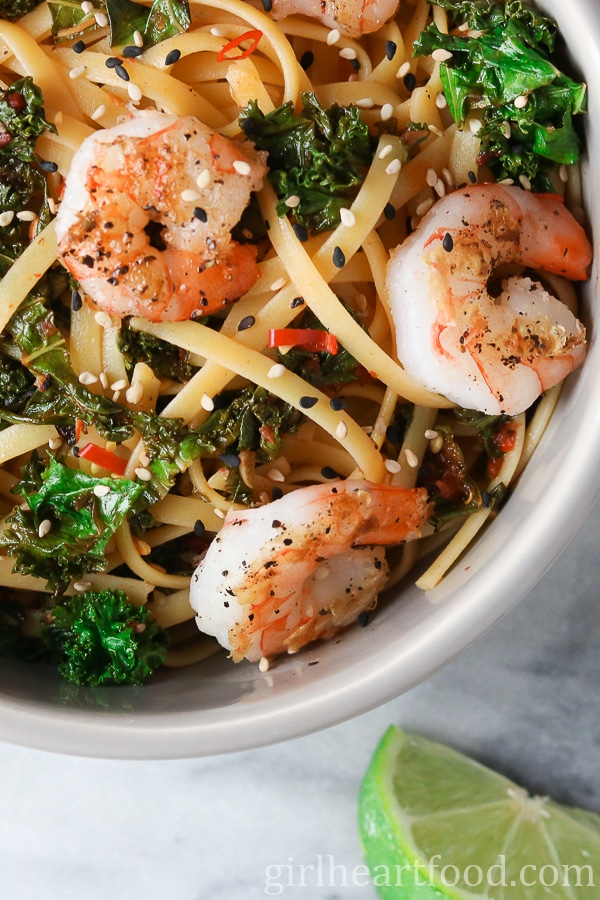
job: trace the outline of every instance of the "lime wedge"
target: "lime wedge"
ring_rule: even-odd
[[[544,797],[530,797],[525,790],[499,774],[445,746],[391,727],[385,734],[374,755],[360,791],[359,822],[364,853],[374,885],[385,900],[441,900],[448,897],[469,900],[567,900],[600,898],[600,818],[589,812],[562,806]]]

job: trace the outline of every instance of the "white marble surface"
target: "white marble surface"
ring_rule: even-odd
[[[219,758],[166,762],[122,762],[67,758],[0,744],[0,896],[9,900],[138,900],[252,900],[271,895],[300,900],[374,900],[374,888],[365,884],[356,824],[357,793],[364,770],[380,735],[391,722],[449,743],[498,768],[535,791],[600,811],[600,626],[598,584],[600,573],[600,507],[598,503],[587,525],[531,595],[519,607],[459,659],[417,689],[378,710],[324,732],[283,744]],[[306,887],[300,886],[302,866],[320,865],[323,887],[316,884],[316,870],[305,869]]]

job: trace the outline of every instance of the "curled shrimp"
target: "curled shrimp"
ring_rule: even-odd
[[[272,13],[277,20],[294,14],[300,14],[317,19],[325,26],[338,30],[347,37],[358,38],[362,35],[379,30],[398,10],[399,0],[273,0]]]
[[[236,662],[244,658],[254,661],[284,652],[293,653],[315,639],[328,638],[357,620],[360,613],[372,607],[388,576],[388,566],[381,545],[414,540],[429,517],[430,507],[425,488],[406,489],[350,479],[329,485],[306,486],[261,507],[228,513],[221,529],[192,577],[190,596],[200,630],[217,638]]]
[[[586,279],[592,249],[583,230],[557,195],[532,193],[516,187],[488,183],[458,190],[436,203],[413,234],[393,251],[386,275],[399,359],[412,377],[461,406],[493,414],[515,415],[527,409],[543,392],[558,383],[582,363],[586,353],[585,329],[568,307],[528,277],[513,276],[503,281],[500,295],[492,298],[487,285],[499,266],[512,263],[577,280]]]
[[[195,118],[171,116],[155,111],[146,111],[111,129],[97,131],[85,140],[74,157],[56,223],[60,257],[94,305],[115,316],[135,315],[154,321],[186,320],[197,310],[207,315],[244,294],[257,280],[256,249],[250,244],[241,245],[231,239],[231,228],[238,222],[252,191],[260,188],[266,170],[264,156],[247,143],[236,143],[212,131]]]

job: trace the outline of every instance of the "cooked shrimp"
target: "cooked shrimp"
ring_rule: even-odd
[[[512,277],[502,283],[502,293],[494,299],[488,291],[488,281],[498,266],[511,263],[556,274],[572,280],[586,279],[592,251],[584,232],[558,196],[533,194],[520,188],[491,184],[464,188],[442,198],[423,219],[418,229],[392,252],[387,279],[399,360],[412,377],[463,407],[494,414],[516,415],[529,407],[541,393],[561,381],[582,362],[586,354],[585,329],[567,307],[530,278]]]
[[[190,598],[201,631],[215,636],[237,662],[244,658],[254,661],[284,652],[294,652],[317,638],[328,638],[357,620],[360,613],[372,607],[387,578],[388,568],[383,550],[378,546],[416,539],[430,512],[426,489],[405,489],[360,481],[342,481],[332,485],[319,485],[301,488],[262,507],[228,513],[223,526],[192,577]]]
[[[273,0],[272,13],[277,20],[294,14],[300,14],[317,19],[325,26],[338,30],[346,36],[353,38],[376,31],[396,13],[400,0],[315,0]]]
[[[178,117],[148,110],[113,128],[98,131],[85,140],[74,157],[56,222],[60,256],[65,266],[75,276],[94,305],[115,316],[137,315],[153,321],[188,319],[197,309],[205,315],[242,296],[258,279],[255,248],[248,244],[240,245],[231,239],[231,228],[238,222],[252,191],[260,188],[266,170],[264,156],[247,143],[236,143],[216,133],[193,117]]]

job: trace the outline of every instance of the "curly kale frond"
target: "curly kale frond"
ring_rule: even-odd
[[[38,5],[39,0],[1,0],[0,5],[0,19],[7,19],[13,21],[18,19],[30,12]]]
[[[168,642],[167,632],[151,620],[147,608],[133,606],[123,592],[106,590],[98,592],[91,591],[63,599],[43,615],[40,636],[50,657],[58,666],[60,674],[68,681],[80,685],[141,684],[160,666],[164,664]]]
[[[189,353],[167,342],[147,333],[130,328],[126,319],[120,329],[117,341],[119,349],[124,357],[128,373],[132,372],[137,362],[145,362],[159,379],[171,379],[178,382],[184,383],[190,380],[196,370],[189,362]]]

